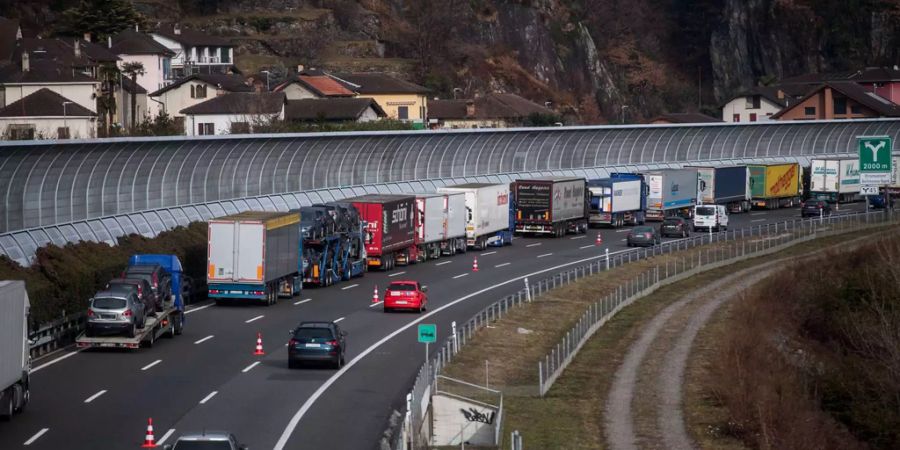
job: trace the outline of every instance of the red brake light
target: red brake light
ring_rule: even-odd
[[[87,317],[93,317],[94,315],[94,313],[92,309],[88,309],[87,315],[89,316]]]
[[[334,340],[326,342],[328,345],[335,347],[339,345],[338,341],[337,340]]]
[[[652,234],[650,233],[645,233],[645,237],[647,238],[651,238],[652,236]]]
[[[132,315],[132,311],[129,309],[125,311],[124,314],[125,317],[131,317]]]
[[[295,339],[291,338],[289,341],[288,345],[292,347],[298,344],[298,341]]]
[[[152,276],[153,283],[153,287],[156,288],[158,288],[158,276],[155,272]]]

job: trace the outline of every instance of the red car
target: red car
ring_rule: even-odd
[[[411,309],[420,312],[426,310],[427,300],[427,288],[414,281],[395,281],[390,283],[385,292],[383,305],[385,313],[397,309]]]

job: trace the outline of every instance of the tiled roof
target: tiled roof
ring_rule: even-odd
[[[298,83],[308,90],[320,97],[353,97],[355,93],[336,80],[326,75],[305,75],[301,74],[294,79],[285,82],[275,88],[274,91],[282,91],[288,86],[293,83]]]
[[[467,100],[428,100],[428,114],[429,118],[446,119],[466,119],[466,106]]]
[[[439,119],[478,119],[482,120],[501,119],[523,119],[532,114],[555,114],[545,107],[514,94],[506,93],[492,93],[472,100],[433,100],[428,102],[428,117]],[[474,102],[474,116],[468,116],[466,105],[469,101]]]
[[[169,56],[174,56],[174,52],[164,46],[148,35],[131,29],[127,29],[112,37],[112,45],[110,50],[117,55],[130,55],[155,54]]]
[[[373,108],[380,118],[387,115],[374,100],[367,98],[323,98],[318,99],[288,100],[285,109],[285,120],[310,121],[320,120],[339,121],[357,120],[369,108]]]
[[[227,93],[182,110],[181,114],[192,115],[239,114],[280,114],[285,101],[284,93],[251,93],[239,92],[237,93]]]
[[[0,117],[64,117],[92,117],[97,115],[84,107],[71,101],[47,88],[43,88],[23,98],[8,105],[0,110]],[[72,102],[64,107],[62,102]]]
[[[124,91],[130,93],[132,92],[132,86],[134,86],[130,78],[122,76],[122,86]],[[137,89],[136,93],[140,95],[143,94],[147,94],[147,90],[138,84],[137,85]]]
[[[777,119],[807,99],[819,93],[827,87],[829,87],[869,109],[875,111],[878,115],[886,117],[900,117],[900,105],[895,104],[873,93],[868,91],[860,85],[851,81],[834,81],[822,84],[808,94],[802,99],[792,106],[783,109],[772,116],[772,119]]]
[[[222,37],[214,36],[202,31],[183,28],[180,29],[180,34],[176,34],[172,25],[162,27],[153,32],[174,41],[191,47],[200,46],[234,47],[234,45],[228,40]]]
[[[241,75],[231,74],[194,74],[180,79],[169,85],[157,91],[150,94],[150,96],[158,96],[168,91],[175,89],[188,82],[193,81],[201,81],[207,83],[216,87],[220,87],[227,92],[248,92],[252,91],[252,87],[246,84],[246,78]]]
[[[343,83],[349,90],[363,94],[423,94],[429,92],[427,88],[402,80],[398,79],[382,73],[349,73],[347,74],[337,74],[334,76],[345,83]]]
[[[60,39],[25,38],[21,40],[14,53],[13,59],[17,62],[21,61],[22,53],[27,51],[32,62],[40,60],[52,60],[71,67],[85,67],[97,65],[89,57],[86,52],[81,52],[81,55],[76,56],[74,48],[74,42],[66,42]]]
[[[900,81],[900,68],[895,67],[877,67],[864,69],[850,78],[850,80],[859,83],[875,83],[896,81]]]
[[[77,41],[80,43],[82,51],[87,55],[87,57],[94,61],[101,62],[115,62],[121,60],[116,54],[112,52],[105,46],[80,39]]]
[[[71,67],[52,60],[30,60],[28,71],[22,72],[20,64],[11,64],[5,67],[0,68],[0,83],[9,84],[36,83],[63,83],[67,82],[76,83],[95,82],[97,81],[81,73],[76,71]]]
[[[660,121],[665,121],[676,124],[701,123],[708,123],[721,122],[723,120],[700,113],[666,113],[668,114],[663,114],[651,120],[651,122]]]

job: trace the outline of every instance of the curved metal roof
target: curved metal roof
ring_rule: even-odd
[[[239,209],[284,209],[304,202],[301,196],[315,202],[382,189],[395,192],[423,189],[421,180],[495,179],[497,174],[560,174],[591,173],[580,169],[623,166],[658,167],[692,162],[810,156],[854,152],[856,135],[900,135],[900,120],[845,121],[643,126],[571,127],[531,129],[493,130],[222,136],[190,139],[182,137],[72,141],[0,142],[0,248],[14,244],[12,236],[21,231],[44,233],[35,239],[37,245],[88,238],[107,242],[126,231],[152,235],[188,220],[198,220]],[[28,254],[35,243],[19,246]],[[88,226],[87,222],[104,224],[100,229]]]

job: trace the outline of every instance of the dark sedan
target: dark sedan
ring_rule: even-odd
[[[341,331],[338,325],[332,322],[302,322],[299,326],[290,332],[291,338],[288,344],[288,368],[295,368],[305,362],[327,362],[339,370],[345,362],[346,332]]]
[[[648,226],[639,226],[633,228],[627,237],[627,247],[640,246],[653,246],[661,243],[661,237],[655,228]]]
[[[801,217],[811,217],[830,216],[832,213],[831,205],[826,201],[822,200],[811,200],[806,201],[801,209]]]
[[[676,237],[685,238],[689,236],[689,222],[685,219],[681,217],[673,217],[671,218],[666,218],[660,227],[659,232],[662,237]]]

